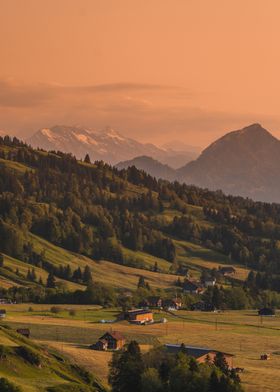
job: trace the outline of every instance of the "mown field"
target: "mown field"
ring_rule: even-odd
[[[168,323],[164,324],[158,323],[148,326],[133,326],[124,321],[111,324],[101,324],[100,319],[113,320],[117,313],[118,309],[103,309],[91,306],[61,306],[61,311],[56,314],[50,312],[50,305],[32,305],[33,311],[28,311],[29,305],[12,305],[6,306],[8,313],[4,323],[14,328],[27,327],[31,329],[32,338],[58,350],[70,357],[73,361],[81,364],[101,377],[106,382],[108,362],[112,354],[96,352],[88,349],[88,345],[92,344],[106,331],[111,329],[123,332],[127,340],[136,339],[144,349],[158,343],[182,343],[207,347],[235,354],[234,365],[245,369],[242,379],[246,392],[259,392],[278,391],[280,383],[280,314],[272,318],[260,318],[255,311],[230,311],[223,313],[208,313],[184,311],[177,312],[172,315],[164,312],[158,312],[155,317],[156,321],[166,316]],[[271,353],[271,361],[260,361],[260,353]],[[75,309],[76,313],[72,317],[69,313],[69,309]]]

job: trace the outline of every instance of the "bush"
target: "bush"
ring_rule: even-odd
[[[16,350],[17,354],[21,356],[24,360],[28,362],[32,365],[39,366],[41,365],[41,359],[40,355],[33,350],[26,346],[20,346],[16,348]]]
[[[76,310],[74,309],[70,309],[69,311],[69,315],[72,316],[76,316]]]
[[[7,355],[9,352],[9,351],[8,347],[4,346],[5,345],[0,345],[0,360],[6,359]]]
[[[31,306],[28,308],[28,312],[33,312],[34,310]]]
[[[57,313],[61,312],[61,308],[57,307],[58,306],[55,306],[51,307],[50,311],[55,314],[59,314]]]
[[[5,378],[0,378],[0,391],[3,392],[22,392],[22,389],[9,381]]]

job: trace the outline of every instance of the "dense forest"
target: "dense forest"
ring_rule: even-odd
[[[134,252],[142,251],[168,261],[171,273],[180,272],[183,266],[177,260],[175,240],[179,239],[202,245],[228,257],[232,264],[241,264],[254,271],[250,273],[243,289],[250,293],[255,293],[262,290],[280,291],[280,205],[257,202],[239,197],[227,196],[220,191],[214,192],[188,185],[157,180],[144,172],[132,167],[120,171],[102,162],[91,163],[88,155],[83,162],[68,154],[35,150],[15,138],[4,137],[0,139],[0,252],[30,264],[28,279],[40,286],[55,288],[55,279],[59,277],[69,281],[77,282],[89,286],[92,280],[90,268],[71,270],[70,266],[55,266],[45,257],[44,252],[37,253],[27,233],[41,237],[58,246],[83,255],[95,260],[108,260],[119,264],[142,268],[141,258],[129,256],[123,251],[124,247]],[[33,266],[39,266],[48,272],[49,276],[47,282],[37,281]],[[191,211],[190,207],[200,208],[202,218],[198,219]],[[164,213],[168,210],[176,211],[171,220],[164,219]]]

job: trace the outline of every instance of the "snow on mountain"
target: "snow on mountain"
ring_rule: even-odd
[[[141,155],[146,155],[154,157],[163,157],[167,152],[163,149],[159,148],[152,144],[146,144],[138,142],[133,139],[125,137],[115,130],[109,127],[102,130],[95,130],[81,127],[63,126],[53,126],[55,127],[41,129],[26,141],[33,146],[49,150],[58,150],[74,154],[77,158],[83,158],[88,153],[92,160],[103,160],[111,164],[115,164],[120,161],[128,160]]]

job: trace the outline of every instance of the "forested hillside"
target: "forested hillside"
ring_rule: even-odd
[[[1,276],[21,286],[53,289],[67,281],[74,289],[82,291],[94,278],[91,265],[84,262],[74,264],[63,262],[64,251],[81,256],[81,260],[105,260],[121,265],[154,273],[164,273],[184,275],[184,268],[190,267],[193,249],[201,249],[202,256],[211,254],[210,262],[238,264],[253,271],[245,283],[246,291],[263,290],[280,291],[280,242],[280,205],[254,202],[240,197],[225,196],[222,192],[214,192],[175,182],[159,181],[134,167],[119,171],[101,162],[91,163],[88,155],[83,162],[68,154],[35,150],[16,139],[0,138],[0,250],[3,254],[0,269]],[[46,250],[48,245],[38,245],[44,240],[61,250],[61,263],[58,256],[55,263]],[[196,272],[213,275],[217,273],[213,268],[196,268]],[[21,262],[29,267],[25,276],[19,268]],[[107,287],[106,295],[110,296],[110,287]],[[106,284],[106,272],[102,282]],[[99,267],[102,273],[102,262]],[[5,260],[10,260],[9,266]]]

